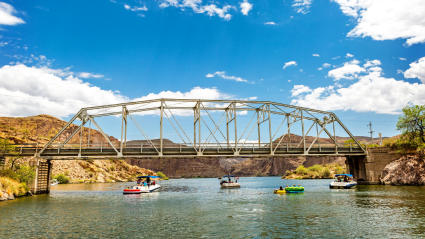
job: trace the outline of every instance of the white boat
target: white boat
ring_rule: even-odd
[[[160,178],[157,176],[139,176],[138,179],[137,184],[133,186],[127,188],[123,190],[123,194],[133,194],[150,193],[158,190],[162,187],[157,183],[156,183],[155,179]],[[145,179],[145,181],[141,180]]]
[[[333,189],[349,189],[355,187],[357,184],[356,180],[355,182],[352,175],[350,174],[336,174],[335,177],[335,181],[330,183],[330,188]]]
[[[54,186],[59,184],[58,180],[57,179],[53,179],[51,183],[51,186]]]
[[[221,188],[240,188],[240,184],[238,183],[239,177],[237,177],[233,175],[226,175],[221,178],[218,179],[221,179],[220,184]],[[233,177],[233,181],[232,179]]]

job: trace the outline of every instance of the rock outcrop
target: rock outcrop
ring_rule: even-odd
[[[128,163],[156,171],[164,172],[168,176],[173,178],[188,177],[218,177],[223,175],[229,173],[241,176],[281,176],[288,170],[293,170],[302,165],[308,167],[317,164],[328,164],[335,163],[343,165],[345,164],[345,157],[331,156],[298,156],[294,157],[280,157],[258,158],[211,158],[207,157],[187,158],[174,158],[152,159],[128,159]]]
[[[408,156],[403,156],[397,160],[390,163],[385,167],[382,173],[380,180],[382,184],[399,185],[425,185],[425,159],[417,155],[406,155]]]

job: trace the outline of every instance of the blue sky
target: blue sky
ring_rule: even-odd
[[[334,111],[355,135],[367,135],[369,120],[373,123],[375,131],[387,136],[398,134],[395,125],[402,107],[408,104],[425,104],[425,7],[419,0],[403,4],[393,1],[374,1],[363,5],[354,1],[283,0],[275,1],[139,0],[84,0],[62,1],[53,0],[35,1],[15,0],[0,2],[0,78],[1,116],[24,116],[45,113],[67,119],[81,107],[136,99],[169,96],[224,98],[269,100]]]

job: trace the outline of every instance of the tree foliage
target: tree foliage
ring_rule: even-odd
[[[399,117],[397,124],[397,129],[402,131],[403,138],[409,140],[409,143],[414,145],[418,147],[425,145],[425,105],[414,105],[412,106],[408,106],[403,109],[403,115]]]

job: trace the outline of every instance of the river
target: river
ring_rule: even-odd
[[[410,238],[425,238],[425,187],[405,186],[360,186],[356,189],[346,190],[329,190],[328,185],[331,180],[282,180],[278,177],[248,177],[240,179],[242,187],[238,189],[220,189],[218,180],[214,178],[204,179],[174,179],[160,182],[162,186],[161,192],[138,195],[122,195],[122,189],[132,183],[54,185],[50,194],[23,198],[0,203],[0,238]],[[302,194],[277,195],[273,193],[273,189],[284,184],[303,184],[306,191]]]

